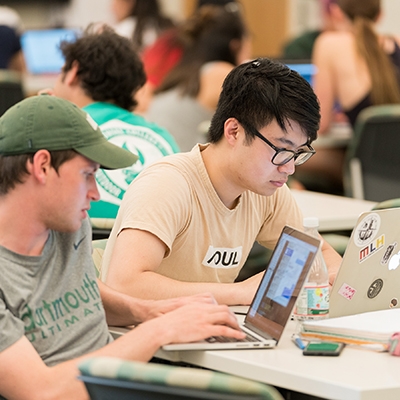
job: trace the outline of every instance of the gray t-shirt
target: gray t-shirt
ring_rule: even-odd
[[[103,347],[113,339],[109,334],[91,255],[91,228],[87,218],[83,223],[81,229],[74,233],[63,233],[51,231],[41,256],[22,256],[0,246],[0,351],[4,350],[16,342],[25,334],[45,363],[50,366],[66,361]]]
[[[198,143],[206,143],[208,127],[213,116],[213,112],[204,108],[196,99],[188,96],[182,96],[176,88],[171,90],[157,94],[152,100],[146,115],[147,119],[166,129],[175,139],[181,151],[185,152],[189,151]]]

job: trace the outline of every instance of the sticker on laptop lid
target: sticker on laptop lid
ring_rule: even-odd
[[[351,300],[355,294],[356,293],[356,289],[345,283],[344,282],[337,293],[348,300]]]
[[[385,253],[382,258],[381,263],[382,264],[387,264],[390,258],[391,257],[394,250],[397,245],[397,242],[395,242],[387,246]]]
[[[380,216],[376,213],[371,213],[364,217],[360,222],[355,229],[354,236],[354,243],[359,247],[365,246],[374,240],[379,230],[381,222]]]
[[[389,308],[393,308],[398,306],[399,303],[397,298],[392,298],[389,305]]]
[[[368,258],[375,254],[380,250],[384,248],[385,242],[385,236],[383,233],[364,247],[360,249],[359,254],[359,262],[361,263],[367,259]]]
[[[382,279],[378,278],[371,284],[367,291],[367,294],[368,298],[372,299],[376,297],[381,291],[383,287],[383,283],[384,284]]]

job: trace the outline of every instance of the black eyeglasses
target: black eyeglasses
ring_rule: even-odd
[[[308,150],[302,149],[295,151],[290,150],[283,148],[279,148],[274,145],[267,139],[256,129],[252,127],[251,130],[255,135],[271,147],[275,152],[274,156],[272,157],[271,161],[274,165],[281,166],[289,162],[294,158],[295,162],[294,163],[296,167],[304,163],[312,157],[316,152],[310,144],[306,144]],[[249,127],[246,125],[245,130]]]

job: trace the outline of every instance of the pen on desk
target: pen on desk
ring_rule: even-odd
[[[292,340],[296,345],[299,349],[304,350],[306,346],[304,342],[301,339],[301,338],[295,335],[293,335],[292,338]]]

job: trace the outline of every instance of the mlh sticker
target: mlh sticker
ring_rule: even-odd
[[[382,234],[368,245],[360,250],[359,253],[359,261],[360,263],[377,252],[378,250],[382,249],[385,243],[385,236],[386,235]]]

